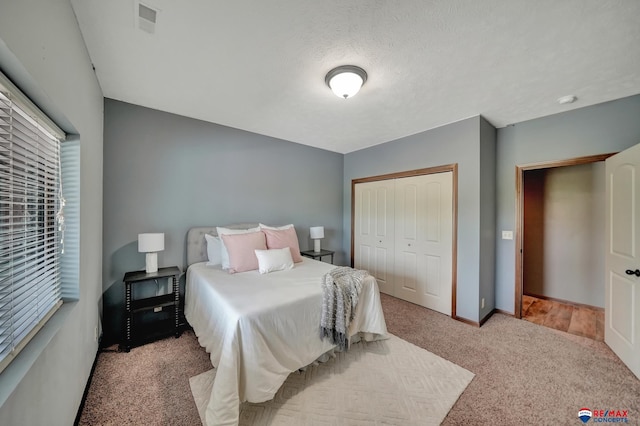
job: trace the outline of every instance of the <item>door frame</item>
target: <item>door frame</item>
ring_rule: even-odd
[[[595,155],[579,157],[568,159],[534,163],[522,165],[516,165],[516,215],[515,236],[516,240],[515,245],[515,286],[514,309],[514,317],[519,319],[522,318],[523,274],[524,238],[523,239],[524,216],[524,173],[527,171],[588,164],[603,161],[616,153],[608,153]]]
[[[457,284],[457,246],[458,194],[458,163],[413,170],[373,176],[362,178],[352,179],[351,186],[351,228],[350,267],[354,266],[355,226],[355,185],[361,183],[380,181],[448,172],[452,172],[452,272],[452,276],[451,318],[457,319],[456,312]]]

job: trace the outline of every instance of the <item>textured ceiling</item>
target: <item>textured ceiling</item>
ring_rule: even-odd
[[[154,35],[137,28],[137,0],[71,0],[105,97],[212,122],[343,153],[382,143],[480,114],[497,127],[640,93],[640,0],[395,0],[273,0],[269,1],[143,0],[143,4],[159,10]],[[337,98],[323,82],[327,71],[345,63],[364,67],[369,77],[359,94],[348,100]],[[560,106],[555,99],[573,93],[579,101]]]

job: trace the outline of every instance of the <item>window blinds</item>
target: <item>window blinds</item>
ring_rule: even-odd
[[[64,209],[64,222],[63,251],[60,264],[61,272],[61,297],[65,301],[79,300],[79,274],[80,254],[79,249],[80,243],[80,140],[76,137],[71,137],[61,144],[61,161],[63,188],[63,196],[66,201]]]
[[[50,128],[37,109],[30,109],[23,95],[6,87],[6,82],[3,78],[0,82],[0,372],[9,363],[61,304],[60,273],[60,233],[56,216],[60,207],[60,143],[62,137]]]

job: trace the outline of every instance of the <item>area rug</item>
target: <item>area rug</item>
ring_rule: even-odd
[[[291,374],[272,400],[262,403],[242,403],[240,410],[240,425],[272,425],[363,424],[407,425],[439,425],[475,375],[463,368],[390,334],[389,340],[353,344],[348,352],[338,353],[335,358]],[[191,389],[202,423],[215,375],[215,368],[189,379]]]

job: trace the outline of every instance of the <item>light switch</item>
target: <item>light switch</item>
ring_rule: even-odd
[[[505,240],[513,240],[513,231],[504,231],[503,229],[502,234],[502,239]]]

